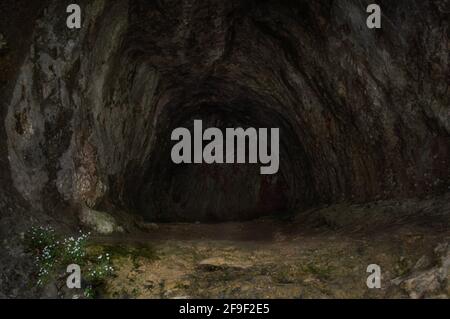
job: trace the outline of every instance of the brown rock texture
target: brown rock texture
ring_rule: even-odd
[[[246,1],[192,0],[172,1],[116,0],[78,1],[82,9],[82,29],[72,31],[66,27],[66,6],[72,2],[54,0],[30,2],[4,0],[0,5],[5,17],[0,23],[0,121],[0,186],[1,238],[20,231],[33,220],[63,221],[70,227],[77,223],[73,207],[84,206],[98,210],[137,212],[150,221],[215,221],[244,220],[267,215],[297,213],[321,205],[342,202],[365,202],[413,197],[432,198],[450,191],[450,117],[449,22],[450,2],[413,0],[379,1],[383,13],[381,30],[371,30],[366,27],[368,1]],[[255,165],[175,165],[170,161],[171,135],[173,128],[192,125],[193,119],[202,119],[209,127],[280,127],[280,170],[277,175],[263,176]]]

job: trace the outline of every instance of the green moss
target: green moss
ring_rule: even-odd
[[[321,279],[327,280],[331,278],[332,271],[332,267],[328,265],[324,265],[312,263],[309,263],[301,267],[304,272],[312,274],[316,276]]]
[[[411,260],[408,259],[404,257],[400,257],[396,264],[395,265],[394,270],[396,275],[400,277],[405,275],[410,272],[413,265]]]
[[[89,247],[90,254],[94,255],[100,253],[109,254],[115,265],[119,265],[126,259],[131,258],[135,268],[138,268],[139,266],[140,259],[145,259],[149,261],[159,260],[156,249],[152,245],[138,244],[132,244],[128,245],[120,244],[115,245],[109,244],[94,244]]]

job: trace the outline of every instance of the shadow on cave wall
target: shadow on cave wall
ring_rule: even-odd
[[[326,203],[433,195],[448,191],[450,147],[448,105],[448,25],[444,23],[447,13],[435,1],[382,1],[386,22],[381,30],[365,29],[365,8],[360,1],[176,1],[158,2],[121,0],[113,3],[102,1],[82,1],[84,17],[81,31],[64,28],[66,1],[50,1],[35,24],[30,48],[20,48],[26,54],[19,71],[12,71],[9,76],[16,79],[4,101],[6,135],[1,138],[7,149],[2,154],[2,166],[11,176],[9,182],[34,209],[51,212],[57,207],[81,204],[94,208],[111,207],[137,211],[152,220],[215,220],[246,219],[273,213],[292,212]],[[277,176],[263,177],[255,173],[255,167],[175,166],[169,160],[171,129],[193,121],[197,116],[213,123],[261,127],[279,127],[281,131],[281,169]]]

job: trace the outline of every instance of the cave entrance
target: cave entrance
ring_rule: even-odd
[[[273,114],[265,112],[252,106],[228,105],[206,105],[202,104],[187,111],[171,112],[166,116],[166,120],[160,123],[155,150],[152,155],[142,186],[135,201],[138,210],[147,221],[164,222],[209,222],[238,221],[254,219],[262,216],[287,214],[292,207],[296,187],[295,160],[290,156],[289,145],[293,140],[285,125]],[[193,134],[194,120],[201,120],[205,128],[215,127],[223,131],[227,128],[280,128],[279,171],[272,175],[264,175],[260,173],[261,163],[219,164],[174,164],[171,158],[171,149],[177,143],[171,140],[171,132],[178,127],[186,128]]]

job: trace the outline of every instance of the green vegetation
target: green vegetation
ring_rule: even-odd
[[[158,259],[156,251],[152,246],[142,244],[126,245],[122,244],[110,245],[105,244],[101,245],[93,245],[88,248],[88,251],[93,254],[99,254],[101,253],[109,255],[113,259],[119,263],[121,259],[126,258],[130,258],[136,269],[139,265],[139,260],[143,258],[149,260],[154,260]]]
[[[87,234],[80,232],[77,236],[63,237],[57,234],[53,228],[48,227],[33,227],[26,233],[24,243],[27,251],[31,253],[35,256],[35,263],[37,270],[37,286],[43,286],[52,280],[60,280],[66,276],[66,267],[71,264],[76,264],[80,266],[82,278],[84,296],[90,298],[95,297],[97,289],[102,285],[108,277],[112,276],[114,272],[109,253],[97,255],[89,254],[87,248],[89,233]]]
[[[332,268],[328,265],[315,264],[312,262],[303,266],[302,269],[304,272],[312,274],[316,276],[321,279],[327,280],[331,278],[332,272]]]

